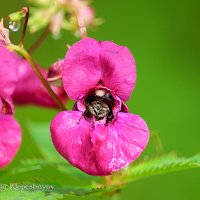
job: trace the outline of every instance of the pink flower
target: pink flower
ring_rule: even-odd
[[[16,121],[13,116],[13,109],[14,107],[11,100],[9,99],[4,99],[0,98],[0,168],[2,168],[9,164],[13,159],[18,151],[19,148],[21,143],[21,129],[19,125]]]
[[[1,81],[0,88],[0,168],[2,168],[9,164],[12,161],[16,154],[20,146],[21,142],[21,130],[19,125],[16,121],[13,116],[14,106],[12,102],[11,98],[10,98],[16,87],[16,84],[18,80],[18,67],[17,69],[18,61],[18,57],[15,53],[10,51],[6,48],[5,44],[6,43],[1,40],[0,41],[0,67],[1,71],[0,76]]]
[[[57,106],[52,98],[44,87],[39,79],[36,75],[29,63],[25,60],[20,58],[18,62],[18,66],[19,79],[16,85],[16,88],[12,96],[13,100],[15,104],[23,105],[28,104],[35,104],[40,106],[49,107],[54,107],[56,108]],[[63,88],[55,86],[56,87],[52,87],[54,91],[63,102],[66,100],[66,94]],[[48,76],[47,78],[48,71],[41,68],[40,67],[40,71],[47,80]],[[56,63],[52,65],[57,67]]]
[[[35,104],[47,107],[57,107],[51,96],[50,96],[46,90],[28,62],[24,59],[18,56],[15,52],[9,51],[6,47],[5,43],[0,39],[0,62],[1,70],[0,77],[1,81],[0,88],[0,97],[5,98],[13,96],[12,97],[15,104]],[[64,102],[66,99],[66,94],[63,88],[55,86],[56,87],[52,87],[60,99]],[[48,71],[40,68],[41,72],[42,72],[43,76],[47,78]],[[57,62],[53,64],[53,66],[62,67],[60,60],[58,66]]]
[[[134,59],[127,47],[119,46],[110,41],[99,42],[90,38],[86,38],[78,42],[71,47],[67,53],[63,68],[62,75],[64,88],[70,98],[77,101],[72,111],[64,111],[58,114],[53,120],[51,124],[51,131],[53,143],[60,154],[65,158],[73,165],[85,172],[92,175],[101,175],[99,176],[109,175],[113,172],[125,167],[139,156],[145,148],[148,142],[149,136],[148,128],[144,120],[137,115],[130,114],[127,107],[123,102],[128,100],[135,85],[136,77],[136,69]]]

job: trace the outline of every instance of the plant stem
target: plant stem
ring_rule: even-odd
[[[9,47],[14,50],[18,52],[29,62],[32,67],[32,68],[38,77],[41,81],[44,86],[47,90],[50,95],[58,106],[59,106],[60,110],[66,110],[66,107],[65,106],[59,98],[55,93],[50,86],[48,82],[43,76],[40,71],[37,65],[34,60],[33,60],[31,56],[24,48],[14,45],[11,44]]]
[[[111,176],[103,176],[101,177],[104,184],[110,186],[108,185],[112,185],[112,180]]]
[[[46,38],[49,33],[49,27],[47,27],[42,33],[39,37],[29,49],[28,51],[30,55],[31,54],[41,45],[41,44]]]
[[[151,133],[155,147],[157,154],[160,155],[163,153],[163,145],[160,138],[159,134],[155,131],[151,132]]]
[[[25,14],[25,19],[22,33],[21,38],[19,45],[19,47],[21,47],[22,48],[24,44],[24,41],[26,33],[27,26],[29,17],[29,7],[23,7],[22,10]]]

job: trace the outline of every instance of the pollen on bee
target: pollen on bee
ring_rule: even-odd
[[[103,97],[105,95],[106,91],[104,90],[96,90],[95,93],[96,96]]]

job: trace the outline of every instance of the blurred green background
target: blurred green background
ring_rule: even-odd
[[[200,100],[200,24],[200,1],[196,0],[185,1],[177,0],[160,1],[156,0],[148,1],[143,1],[123,0],[125,1],[103,0],[99,1],[95,0],[92,4],[96,10],[97,16],[104,18],[104,24],[99,27],[94,31],[90,31],[90,36],[100,40],[111,40],[121,45],[128,46],[131,50],[136,60],[137,66],[137,84],[130,101],[128,102],[131,112],[138,114],[146,120],[150,129],[159,133],[164,147],[164,152],[176,151],[179,156],[190,156],[200,152],[200,133],[199,118],[200,108],[199,104]],[[189,200],[200,200],[200,194],[199,190],[200,182],[200,173],[199,169],[198,169],[158,176],[136,182],[129,185],[122,191],[122,199],[131,200],[141,200],[145,199],[152,200]],[[63,32],[62,36],[60,40],[53,40],[50,35],[34,55],[37,62],[44,66],[48,66],[57,59],[65,57],[66,47],[66,43],[72,44],[78,39],[73,37],[70,33]],[[50,121],[57,112],[30,106],[16,109],[16,117],[25,128],[27,121]],[[10,13],[19,9],[26,4],[24,0],[7,0],[1,2],[0,11],[0,16],[6,16]],[[21,156],[26,158],[35,154],[32,151],[32,146],[28,144],[29,139],[24,128],[24,136],[23,145],[17,159]],[[147,149],[142,156],[148,155],[154,151],[154,146],[150,143]],[[28,35],[26,42],[27,47],[32,43],[38,34],[35,36]],[[98,197],[73,197],[76,199],[94,199]]]

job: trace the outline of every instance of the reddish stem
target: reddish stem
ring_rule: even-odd
[[[49,27],[47,27],[44,31],[34,43],[29,49],[28,51],[30,55],[31,54],[41,45],[41,44],[46,38],[48,36],[49,32]]]
[[[25,14],[25,19],[22,33],[21,38],[19,45],[21,47],[23,47],[24,43],[24,41],[26,33],[27,26],[29,17],[29,7],[23,7],[22,9],[22,13],[23,11]]]

